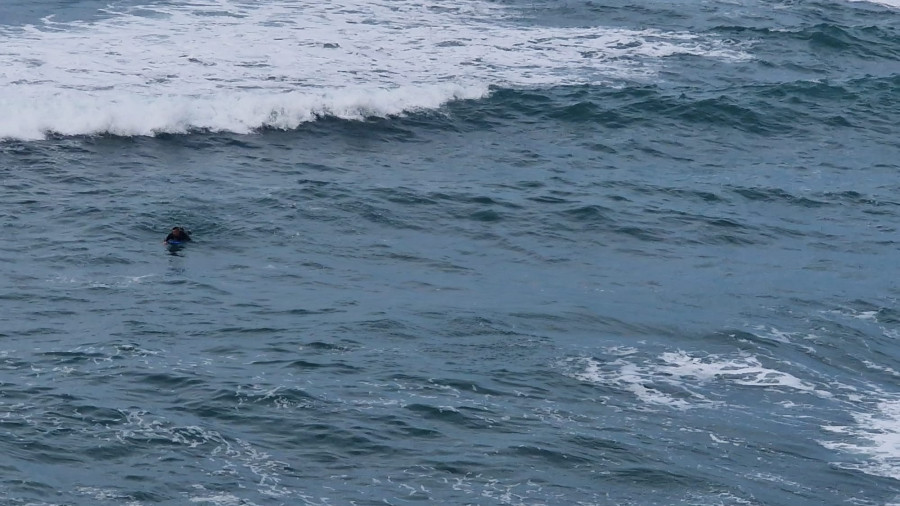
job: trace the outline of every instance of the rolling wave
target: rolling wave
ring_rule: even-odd
[[[689,33],[597,27],[575,28],[521,25],[501,7],[487,3],[471,3],[462,8],[445,8],[439,4],[407,2],[362,3],[348,0],[335,4],[276,2],[250,5],[227,0],[109,10],[103,20],[59,22],[48,16],[41,24],[0,28],[3,97],[0,101],[0,139],[40,139],[50,134],[73,135],[111,134],[128,136],[203,130],[245,133],[264,127],[289,129],[327,115],[354,120],[371,116],[386,117],[423,109],[435,110],[450,101],[485,97],[489,87],[544,87],[578,83],[613,84],[626,80],[653,78],[665,57],[687,55],[725,60],[745,60],[746,54],[717,38]]]

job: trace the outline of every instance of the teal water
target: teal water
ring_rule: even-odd
[[[871,3],[672,3],[335,4],[320,12],[312,4],[225,2],[96,5],[87,1],[3,5],[6,98],[0,100],[0,221],[8,233],[0,251],[0,496],[3,504],[516,504],[878,505],[898,503],[900,422],[897,235],[900,87],[896,7]],[[173,224],[191,229],[194,242],[171,252],[160,243]],[[191,44],[208,32],[235,37],[172,54],[168,43]]]

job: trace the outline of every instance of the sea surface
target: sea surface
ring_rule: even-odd
[[[743,506],[900,505],[900,2],[828,0],[335,0],[189,0],[185,1],[3,0],[0,8],[0,505],[658,505]],[[173,225],[190,229],[193,242],[168,250],[161,242]]]

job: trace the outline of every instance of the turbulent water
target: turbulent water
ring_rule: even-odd
[[[7,0],[0,7],[0,303],[0,505],[338,505],[363,504],[596,505],[900,505],[900,306],[897,221],[900,216],[900,4],[844,1],[622,1],[242,0],[135,1]],[[166,249],[161,241],[176,224],[190,229],[194,240],[182,249]]]

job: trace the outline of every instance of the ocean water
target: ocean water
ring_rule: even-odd
[[[203,0],[176,1],[6,0],[0,4],[0,325],[0,502],[5,505],[784,505],[900,505],[900,236],[900,3],[886,2],[681,0],[661,1]],[[191,230],[194,242],[170,252],[160,242],[175,224]]]

